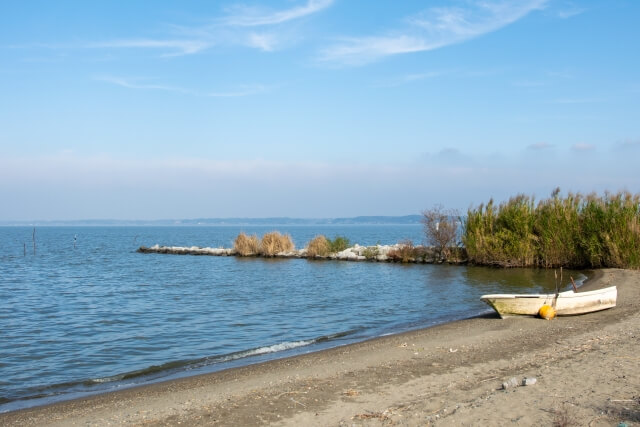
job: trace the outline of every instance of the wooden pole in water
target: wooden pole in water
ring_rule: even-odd
[[[36,242],[35,238],[36,230],[34,226],[33,231],[32,237],[33,243],[33,254],[36,255]]]

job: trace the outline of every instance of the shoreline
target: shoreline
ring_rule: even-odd
[[[487,305],[484,310],[467,313],[463,316],[444,318],[418,326],[389,328],[386,333],[369,335],[362,338],[348,339],[344,343],[336,342],[325,346],[328,336],[307,340],[309,344],[293,347],[278,351],[253,354],[247,358],[242,357],[208,365],[204,367],[196,368],[199,373],[188,373],[189,369],[172,371],[165,375],[134,383],[116,381],[113,386],[94,390],[65,392],[38,397],[11,400],[1,403],[10,407],[15,402],[14,408],[6,410],[0,410],[0,414],[39,408],[116,392],[199,376],[213,374],[232,369],[236,369],[319,352],[352,345],[382,338],[434,328],[455,322],[493,316],[495,312]],[[598,270],[585,270],[586,278],[578,280],[578,286],[581,290],[588,291],[595,278],[603,274]],[[244,350],[239,353],[250,353],[270,347],[275,347],[292,343],[286,342],[263,347]],[[128,378],[143,377],[148,374],[138,374],[142,371],[120,373]],[[149,366],[150,372],[154,373],[158,371],[156,366]],[[224,358],[236,353],[218,356]],[[52,384],[50,388],[55,388],[59,384]],[[81,384],[85,381],[78,381],[77,384]],[[191,365],[187,362],[185,366]],[[193,359],[197,361],[202,359]]]
[[[639,325],[640,272],[627,270],[596,270],[593,277],[582,288],[589,289],[615,283],[619,290],[618,307],[600,312],[546,321],[526,318],[501,319],[493,315],[461,320],[428,328],[375,338],[362,342],[226,370],[168,381],[0,414],[0,423],[8,425],[135,424],[172,425],[180,422],[192,425],[260,425],[278,423],[285,425],[339,425],[343,422],[373,425],[389,420],[406,425],[453,422],[474,424],[482,419],[499,423],[507,413],[518,414],[522,426],[537,422],[532,414],[551,423],[558,403],[569,401],[577,418],[588,422],[595,417],[618,419],[609,413],[617,408],[610,400],[629,400],[628,420],[640,415],[640,400],[636,401],[640,380],[635,372]],[[539,384],[507,392],[497,389],[507,378],[536,376]],[[589,381],[594,379],[587,368],[599,369],[614,361],[617,369],[605,375],[589,391]],[[560,400],[547,395],[555,387]],[[590,393],[575,393],[580,386]]]

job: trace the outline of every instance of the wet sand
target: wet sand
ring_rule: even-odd
[[[551,425],[565,418],[576,425],[601,426],[640,422],[640,271],[606,269],[598,272],[583,288],[593,289],[618,285],[618,307],[586,315],[560,318],[550,321],[531,318],[500,319],[494,315],[460,321],[436,327],[375,339],[352,345],[220,372],[161,383],[40,407],[0,414],[0,425],[225,425],[246,426],[266,424],[288,426],[313,425]],[[514,376],[519,382],[525,377],[537,379],[534,385],[502,389],[501,384]]]

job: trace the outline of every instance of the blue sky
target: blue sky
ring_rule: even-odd
[[[547,0],[375,1],[365,0],[183,1],[133,2],[129,1],[1,1],[0,13],[0,220],[142,219],[213,217],[322,217],[413,214],[437,204],[462,210],[492,198],[503,200],[520,192],[546,198],[558,185],[564,191],[640,191],[640,60],[640,2],[615,0],[589,1]]]

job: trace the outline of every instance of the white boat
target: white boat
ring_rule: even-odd
[[[504,294],[484,295],[480,298],[493,308],[503,318],[514,316],[536,316],[543,305],[548,304],[555,308],[557,315],[574,315],[592,312],[611,308],[616,306],[617,292],[616,286],[591,291],[583,292],[568,291],[559,293],[541,294]]]

